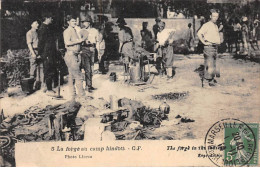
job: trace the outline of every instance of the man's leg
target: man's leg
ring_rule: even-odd
[[[74,86],[74,82],[72,74],[72,71],[69,70],[68,81],[69,93],[69,97],[71,100],[75,100],[76,92],[76,90]]]
[[[53,76],[54,75],[50,72],[47,71],[51,71],[50,70],[46,70],[44,77],[45,75],[45,81],[47,88],[47,92],[51,93],[55,93],[52,88]]]
[[[213,63],[214,69],[213,78],[214,80],[214,77],[220,77],[220,70],[219,66],[217,62],[218,62],[218,58],[217,49],[214,53],[213,58]]]
[[[85,96],[85,92],[83,88],[83,79],[80,72],[79,70],[77,74],[75,74],[75,84],[77,89],[77,93],[79,97],[84,97]]]
[[[248,43],[246,39],[247,38],[243,38],[243,50],[244,54],[248,54]]]
[[[65,55],[64,59],[66,64],[68,68],[69,73],[68,80],[69,91],[70,97],[71,99],[75,99],[76,91],[75,87],[73,83],[73,81],[75,78],[76,77],[75,74],[80,74],[79,65],[78,61],[77,56],[74,55],[73,52],[67,52]]]
[[[158,72],[159,76],[162,72],[162,67],[161,69],[162,61],[162,57],[157,57],[156,60],[156,68]]]
[[[45,80],[48,92],[49,91],[53,91],[52,82],[53,84],[54,69],[53,65],[52,65],[48,63],[45,65],[45,73],[44,77],[45,75]]]
[[[91,88],[92,86],[92,57],[91,55],[87,55],[85,59],[85,68],[86,84],[87,88]]]
[[[214,53],[213,54],[213,49],[209,47],[205,47],[204,50],[204,78],[209,81],[212,81],[213,80],[214,68],[214,61],[213,57]]]
[[[167,48],[166,55],[166,61],[165,66],[167,70],[166,69],[167,73],[167,77],[169,78],[172,78],[172,70],[174,59],[173,48],[172,46],[168,46]]]
[[[59,77],[58,70],[56,69],[52,70],[54,71],[53,75],[54,74],[53,78],[54,86],[55,89],[58,85],[59,83]]]
[[[36,58],[32,58],[31,56],[30,61],[30,78],[35,78],[37,65],[36,60]]]
[[[87,48],[83,48],[82,50],[81,59],[81,63],[83,70],[84,68],[85,73],[85,77],[86,87],[84,88],[88,89],[88,85],[89,81],[88,78],[89,80],[89,69],[91,68],[88,68],[89,64],[88,65],[89,59],[88,60],[89,56],[89,50]]]

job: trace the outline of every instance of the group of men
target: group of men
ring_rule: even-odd
[[[161,21],[160,17],[155,19],[156,23],[153,27],[154,34],[154,38],[153,40],[152,33],[147,28],[148,24],[147,22],[143,22],[143,28],[140,32],[142,37],[142,47],[147,51],[151,53],[156,53],[157,57],[156,62],[156,67],[158,71],[159,74],[163,75],[167,75],[168,78],[172,78],[173,56],[174,58],[173,51],[173,45],[172,47],[174,36],[175,30],[173,29],[165,29],[165,22]],[[123,61],[125,65],[125,71],[127,74],[130,61],[135,57],[135,47],[133,41],[133,36],[132,31],[129,27],[125,26],[127,25],[124,19],[123,18],[119,18],[116,23],[117,23],[120,29],[120,30],[118,35],[120,44],[119,49],[119,53],[122,54]]]
[[[79,98],[85,98],[85,92],[83,88],[83,78],[86,82],[86,90],[90,92],[95,89],[92,85],[92,78],[95,56],[98,56],[98,60],[101,60],[104,53],[105,43],[102,34],[96,29],[91,27],[92,21],[91,16],[81,16],[80,21],[81,23],[79,28],[76,16],[69,15],[67,18],[68,27],[63,33],[64,42],[66,50],[64,59],[69,71],[68,81],[71,99],[75,99],[76,95],[76,88]],[[28,47],[30,51],[30,77],[35,79],[36,71],[37,69],[38,80],[45,83],[47,89],[46,92],[49,95],[55,95],[55,91],[52,89],[58,85],[58,74],[56,66],[57,60],[55,37],[49,26],[53,21],[52,16],[46,15],[38,31],[37,30],[39,25],[38,21],[34,21],[31,26],[31,30],[28,31],[26,36]],[[215,24],[220,14],[215,10],[211,10],[211,20],[203,25],[198,32],[198,37],[204,45],[204,79],[208,80],[208,84],[211,86],[215,86],[217,82],[215,78],[220,76],[216,63],[217,57],[217,46],[221,43],[218,26]],[[165,22],[161,21],[158,17],[153,28],[156,42],[153,51],[157,53],[156,66],[159,74],[164,74],[171,78],[174,57],[173,52],[173,41],[175,30],[173,29],[165,29]],[[128,73],[129,64],[134,55],[134,46],[132,30],[129,28],[123,18],[118,18],[116,24],[120,29],[118,35],[120,44],[119,47],[119,52],[121,53],[125,66],[125,72]],[[147,23],[143,23],[144,28],[141,32],[142,37],[147,36],[151,38],[151,33],[147,29]],[[85,72],[85,77],[84,79],[81,72]],[[151,48],[151,44],[147,45]]]
[[[79,98],[85,98],[85,91],[91,92],[96,89],[92,85],[92,78],[95,58],[97,55],[99,62],[104,54],[105,44],[102,34],[96,29],[92,27],[92,18],[87,15],[82,15],[80,19],[81,23],[79,27],[77,20],[77,16],[68,15],[66,19],[67,19],[68,28],[63,33],[63,37],[66,50],[64,60],[68,68],[69,75],[68,76],[68,81],[70,97],[74,100],[76,96],[76,89]],[[58,51],[57,42],[54,34],[50,26],[53,20],[53,16],[46,14],[42,23],[39,29],[39,21],[34,21],[31,26],[32,28],[26,33],[27,44],[30,51],[30,78],[34,78],[42,82],[45,87],[44,91],[47,95],[56,96],[56,92],[52,89],[58,86],[58,72],[57,63],[59,59],[57,52]],[[86,83],[85,90],[83,89],[83,78]],[[84,78],[81,72],[85,73]]]
[[[30,51],[30,78],[35,78],[36,74],[37,76],[37,81],[44,82],[45,82],[44,87],[45,85],[47,89],[44,91],[49,95],[53,95],[56,93],[53,89],[53,83],[54,81],[54,86],[55,88],[58,84],[58,75],[56,67],[57,60],[56,53],[56,43],[54,37],[53,32],[50,28],[50,24],[51,24],[53,20],[51,15],[47,14],[43,17],[43,21],[39,29],[38,30],[39,25],[39,21],[35,20],[31,25],[32,28],[26,33],[27,44]]]

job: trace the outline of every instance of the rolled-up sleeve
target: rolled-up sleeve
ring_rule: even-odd
[[[206,24],[204,24],[199,30],[197,34],[204,35],[205,35],[205,34],[207,31]]]

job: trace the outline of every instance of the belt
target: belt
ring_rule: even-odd
[[[133,42],[133,40],[131,39],[129,40],[128,40],[122,43],[125,44],[131,42]]]
[[[205,47],[210,47],[217,48],[219,46],[217,45],[205,45]]]
[[[95,47],[97,45],[95,44],[84,44],[83,47]]]
[[[79,54],[80,52],[81,51],[77,51],[67,50],[66,52],[70,53]]]

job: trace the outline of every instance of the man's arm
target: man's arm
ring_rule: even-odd
[[[206,41],[204,38],[205,30],[205,28],[206,30],[205,25],[203,25],[200,30],[199,30],[197,34],[199,39],[200,39],[201,42],[205,45],[211,45],[211,43]]]
[[[120,43],[119,46],[119,51],[118,49],[119,53],[121,53],[121,49],[124,41],[124,35],[122,34],[124,34],[122,30],[120,30],[118,34],[119,42]]]
[[[71,41],[71,35],[66,29],[63,34],[64,40],[65,45],[67,46],[71,46],[79,44],[83,42],[84,40],[81,38],[74,40],[76,41]]]
[[[28,47],[33,58],[36,58],[36,54],[34,50],[33,49],[32,42],[33,44],[32,35],[28,32],[27,31],[26,38]]]
[[[105,47],[105,42],[103,38],[103,36],[99,31],[97,37],[97,42],[96,49],[97,47],[98,57],[99,61],[101,61],[101,57],[104,55]]]
[[[192,39],[195,39],[193,31],[193,29],[191,29],[191,33]]]
[[[103,39],[103,37],[101,33],[97,30],[96,31],[96,38],[95,36],[96,43],[96,47],[98,55],[99,55],[100,51],[100,47],[102,46],[100,46]]]
[[[43,29],[43,28],[39,30],[38,35],[38,51],[40,56],[41,56],[44,50],[44,48],[46,40],[46,29]]]

